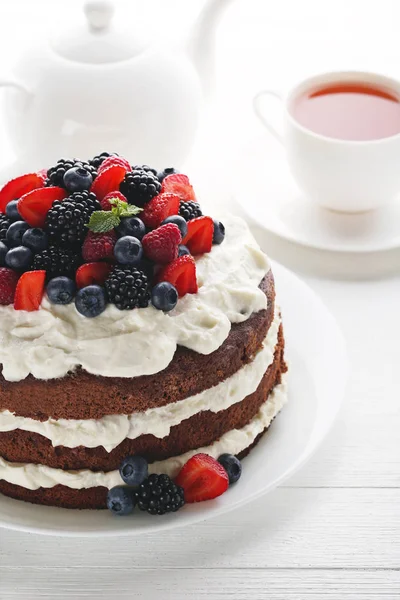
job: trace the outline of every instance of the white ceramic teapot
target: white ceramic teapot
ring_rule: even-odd
[[[179,166],[190,151],[195,135],[205,86],[212,70],[214,36],[216,25],[223,10],[233,0],[208,0],[187,42],[173,47],[144,45],[138,40],[117,30],[113,22],[114,4],[105,0],[84,2],[85,16],[80,29],[75,23],[74,30],[52,40],[42,41],[23,56],[15,68],[13,79],[0,80],[0,86],[5,88],[5,119],[8,132],[19,163],[35,169],[50,164],[62,156],[89,157],[103,150],[115,151],[137,162],[153,164],[160,168],[168,165]]]

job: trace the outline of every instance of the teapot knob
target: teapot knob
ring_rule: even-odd
[[[91,0],[84,3],[84,11],[87,18],[90,29],[96,32],[102,31],[108,29],[113,16],[115,7],[112,2],[105,0]]]

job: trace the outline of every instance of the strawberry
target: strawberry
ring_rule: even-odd
[[[63,200],[67,195],[67,191],[59,187],[47,187],[33,190],[27,193],[20,198],[17,205],[18,211],[22,218],[32,227],[44,227],[46,216],[52,205],[55,200]]]
[[[193,456],[182,468],[174,482],[184,489],[185,502],[190,503],[199,502],[213,499],[221,495],[228,489],[229,483],[228,475],[222,465],[209,455],[200,453]]]
[[[88,262],[100,261],[106,259],[113,260],[114,256],[114,248],[117,238],[116,234],[114,230],[111,230],[105,233],[96,233],[89,231],[83,244],[82,251],[83,259]]]
[[[3,267],[0,270],[0,305],[8,305],[13,303],[14,301],[15,292],[19,277],[17,273],[11,269]]]
[[[214,223],[212,218],[207,216],[202,216],[191,220],[187,223],[188,227],[188,231],[182,243],[187,246],[192,254],[192,255],[196,255],[210,252],[212,246],[214,229]]]
[[[119,185],[123,180],[127,171],[127,169],[123,166],[115,164],[117,165],[112,165],[106,168],[100,173],[98,175],[92,185],[90,191],[94,193],[99,201],[103,200],[105,196],[111,192],[119,190]]]
[[[18,199],[25,194],[38,188],[43,187],[44,183],[44,180],[41,174],[31,173],[13,179],[6,183],[0,191],[0,212],[4,213],[7,205],[11,200]]]
[[[112,155],[108,157],[104,159],[104,160],[98,169],[98,174],[99,174],[107,168],[107,167],[116,165],[124,167],[126,171],[131,171],[132,168],[129,162],[124,158],[119,156]]]
[[[14,304],[15,310],[23,310],[31,312],[39,309],[44,293],[46,274],[46,270],[38,270],[36,271],[29,271],[22,274],[19,280],[16,288]]]
[[[144,252],[149,259],[159,264],[165,264],[172,261],[178,257],[178,247],[182,240],[180,231],[177,225],[171,223],[160,226],[156,229],[151,231],[144,236],[142,240],[142,244]]]
[[[187,176],[182,174],[172,174],[165,177],[162,183],[161,193],[167,192],[175,194],[179,196],[182,200],[189,201],[189,200],[196,201],[196,197],[192,186]]]
[[[116,198],[124,202],[128,202],[127,201],[126,197],[119,191],[115,191],[108,194],[101,200],[100,204],[103,211],[110,211],[113,207],[112,203],[111,205],[109,201]]]
[[[161,223],[165,219],[169,216],[176,215],[179,213],[180,199],[177,195],[169,193],[165,193],[157,195],[146,204],[140,216],[141,220],[149,227],[153,228],[157,228]]]
[[[42,169],[37,172],[37,175],[42,179],[43,185],[44,187],[47,177],[47,173],[48,169]]]
[[[94,262],[90,263],[86,263],[79,267],[76,273],[76,284],[79,289],[93,284],[102,285],[106,280],[111,271],[112,265],[102,262]]]
[[[158,272],[157,277],[157,282],[167,281],[174,285],[176,288],[180,297],[181,297],[188,293],[196,293],[198,290],[196,275],[196,267],[194,259],[191,255],[183,255],[176,259]]]

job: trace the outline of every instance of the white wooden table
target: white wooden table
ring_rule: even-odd
[[[351,364],[351,375],[345,404],[337,424],[313,460],[284,486],[256,502],[226,516],[187,528],[136,539],[79,540],[43,537],[0,530],[0,599],[125,599],[137,597],[145,600],[218,599],[253,600],[270,598],[278,600],[329,599],[342,600],[389,599],[400,598],[400,327],[400,275],[380,281],[344,282],[305,278],[336,316],[347,338]],[[250,97],[259,87],[279,85],[306,71],[341,66],[377,68],[400,75],[398,37],[397,0],[318,2],[314,0],[274,2],[238,1],[221,27],[217,107],[223,108],[217,121],[220,145],[213,145],[213,160],[222,164],[229,152],[224,136],[232,137],[232,122],[237,145],[258,130],[249,110]],[[9,36],[7,22],[0,19],[0,56],[6,47],[15,49],[31,34],[32,2],[19,12],[20,27]],[[21,2],[0,9],[16,15]],[[169,2],[174,10],[180,5],[179,0]],[[235,72],[227,69],[235,63]]]

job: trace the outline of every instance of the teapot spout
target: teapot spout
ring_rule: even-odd
[[[228,6],[234,2],[234,0],[208,0],[200,13],[191,32],[187,47],[188,55],[196,69],[202,82],[205,94],[208,95],[212,90],[214,86],[215,46],[216,31],[222,14]]]

